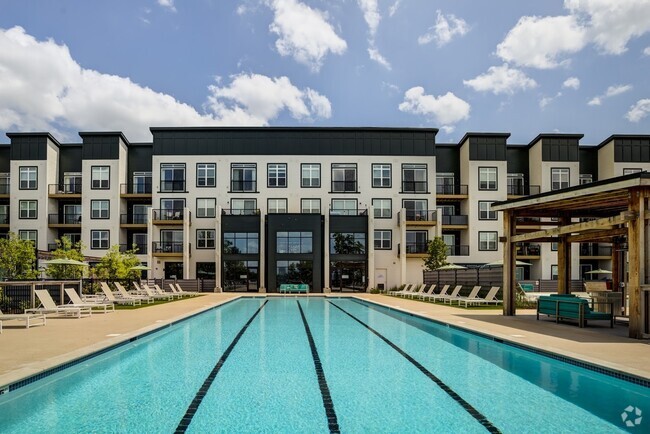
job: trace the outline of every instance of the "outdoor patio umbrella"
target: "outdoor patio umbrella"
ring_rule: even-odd
[[[151,268],[147,266],[143,265],[139,265],[131,267],[130,266],[130,270],[138,270],[142,271],[143,270],[151,270]]]
[[[503,260],[497,260],[499,261],[495,261],[488,263],[485,264],[481,267],[502,267],[503,265]],[[531,266],[532,264],[525,262],[517,260],[516,261],[516,265],[519,266]]]
[[[453,264],[450,263],[450,264],[445,265],[438,268],[435,270],[454,270],[465,269],[467,268],[461,265]]]
[[[607,270],[603,269],[598,269],[590,271],[589,271],[584,274],[612,274],[612,271]]]
[[[58,259],[54,259],[47,261],[47,265],[68,265],[87,266],[89,265],[85,263],[77,260],[66,258],[56,258]]]

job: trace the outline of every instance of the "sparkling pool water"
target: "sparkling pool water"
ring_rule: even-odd
[[[415,433],[447,432],[578,433],[650,432],[650,389],[416,317],[350,299],[286,297],[237,300],[110,351],[4,395],[0,396],[0,433],[143,432],[257,432],[280,433],[374,432]]]

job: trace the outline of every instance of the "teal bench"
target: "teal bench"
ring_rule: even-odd
[[[588,320],[605,320],[610,321],[610,327],[613,328],[614,319],[613,314],[613,303],[609,303],[610,309],[610,313],[600,312],[594,312],[589,305],[589,301],[575,296],[571,294],[558,294],[547,296],[541,296],[538,298],[537,311],[537,320],[539,320],[539,315],[543,314],[556,317],[556,324],[561,319],[574,319],[578,321],[579,327],[585,327]]]
[[[309,291],[309,285],[307,284],[281,284],[279,288],[279,292],[282,293],[308,293]]]

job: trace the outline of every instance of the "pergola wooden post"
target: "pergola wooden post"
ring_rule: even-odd
[[[645,283],[644,273],[645,233],[645,196],[639,189],[635,189],[630,192],[629,205],[629,211],[633,213],[637,217],[628,223],[628,256],[629,264],[627,292],[629,299],[629,337],[639,339],[643,338],[641,307],[641,284]]]
[[[510,211],[504,211],[504,234],[503,257],[503,314],[506,316],[512,316],[516,314],[516,247],[511,238],[516,232],[516,217],[514,212]]]
[[[567,238],[568,234],[563,234],[558,237],[558,250],[557,255],[558,263],[557,261],[558,271],[558,294],[567,294],[570,292],[571,272],[571,244]],[[559,226],[565,226],[570,223],[570,219],[562,216],[559,220]]]

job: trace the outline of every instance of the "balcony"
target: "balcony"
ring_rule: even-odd
[[[257,193],[257,181],[240,181],[232,180],[230,185],[231,193]]]
[[[612,246],[595,243],[580,243],[580,259],[611,259],[612,255]]]
[[[9,198],[10,192],[10,180],[9,178],[5,178],[3,177],[0,181],[0,198]]]
[[[469,256],[469,246],[467,245],[451,245],[447,246],[447,256]]]
[[[184,210],[164,209],[153,209],[152,212],[152,223],[156,225],[182,225],[184,221]]]
[[[536,195],[540,193],[540,186],[536,185],[507,185],[507,194],[510,198],[523,196]]]
[[[125,252],[129,250],[135,249],[137,255],[147,254],[148,252],[148,245],[145,243],[137,244],[139,243],[134,243],[130,244],[119,244],[119,251],[121,252]]]
[[[459,200],[468,198],[468,185],[436,185],[436,198],[438,201]]]
[[[401,193],[405,193],[424,194],[428,193],[428,183],[425,181],[402,181],[402,189]]]
[[[9,214],[7,213],[0,213],[0,228],[8,228],[9,226]]]
[[[331,181],[331,193],[357,193],[357,181]]]
[[[448,229],[464,229],[468,228],[468,215],[443,215],[439,217],[441,225],[442,223],[443,228]]]
[[[239,208],[237,209],[222,209],[222,215],[227,215],[240,216],[247,215],[245,216],[256,215],[260,215],[260,210],[256,208],[254,209],[243,209]]]
[[[437,214],[436,210],[414,210],[406,209],[405,214],[406,226],[432,226],[436,225]],[[400,213],[398,213],[398,222],[402,221],[400,218]]]
[[[330,209],[329,214],[331,216],[367,216],[368,214],[368,210],[366,209]]]
[[[148,214],[136,214],[131,213],[127,214],[120,214],[120,227],[125,228],[146,228],[148,221]]]
[[[48,184],[48,196],[51,198],[81,198],[81,194],[82,190],[81,181],[73,183]]]
[[[185,179],[181,179],[177,180],[160,180],[160,192],[185,192]]]
[[[154,256],[182,256],[185,243],[181,242],[152,242],[152,252]],[[189,247],[191,248],[191,244]]]
[[[75,214],[48,214],[48,226],[51,228],[81,228],[81,221],[82,217],[81,214],[73,213]]]
[[[517,246],[516,249],[516,255],[518,259],[540,259],[541,252],[541,248],[539,244],[534,244],[524,243]]]
[[[141,182],[143,183],[120,184],[120,196],[127,199],[130,198],[151,198],[152,194],[152,186],[151,182]]]
[[[406,243],[406,254],[407,258],[412,257],[417,258],[421,258],[427,256],[428,247],[428,243]]]

